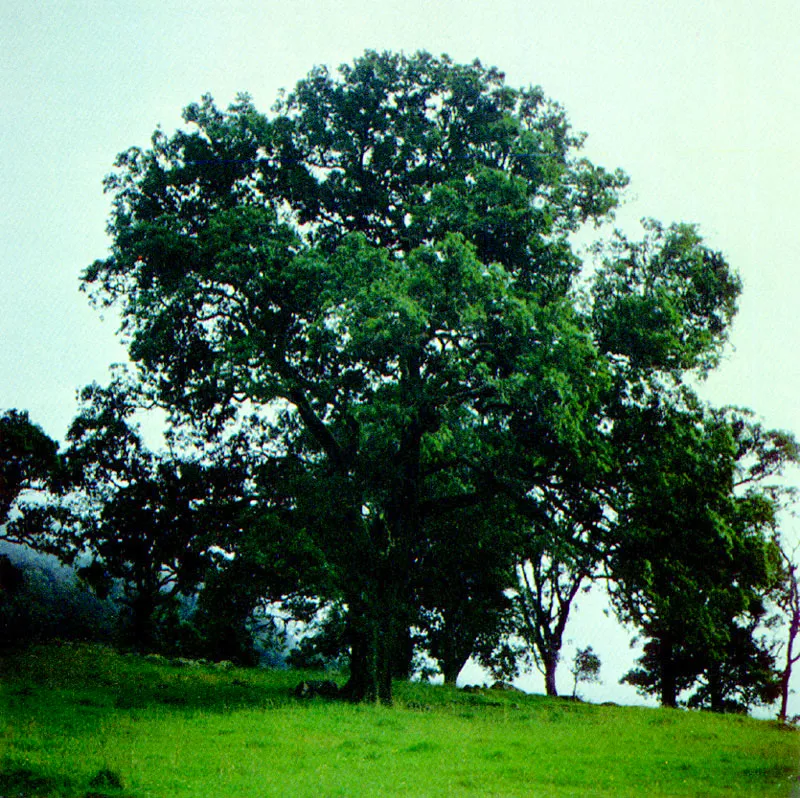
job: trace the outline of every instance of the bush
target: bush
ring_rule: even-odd
[[[98,600],[76,577],[73,571],[55,562],[53,558],[39,555],[29,550],[22,550],[8,554],[0,554],[0,641],[7,647],[23,644],[45,642],[58,639],[103,642],[112,639],[116,611],[112,603]]]

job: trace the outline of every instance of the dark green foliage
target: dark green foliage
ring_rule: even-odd
[[[775,700],[774,661],[754,636],[764,613],[764,598],[781,580],[777,546],[772,539],[777,505],[776,488],[758,485],[764,474],[773,474],[798,455],[785,437],[766,434],[746,414],[732,410],[710,412],[685,391],[680,402],[655,398],[616,427],[620,447],[631,447],[625,487],[618,492],[619,539],[610,564],[616,582],[613,598],[623,619],[637,624],[650,639],[639,667],[625,678],[644,691],[658,693],[664,705],[675,705],[681,692],[702,680],[695,700],[719,710],[732,701],[747,704]]]
[[[202,460],[200,455],[184,458],[155,455],[146,448],[132,419],[138,405],[135,389],[119,378],[106,388],[94,385],[83,390],[81,410],[70,428],[64,459],[73,489],[61,506],[61,556],[77,565],[79,575],[102,599],[113,589],[119,589],[122,642],[143,650],[168,649],[174,645],[179,621],[179,598],[194,595],[214,560],[212,546],[222,547],[240,531],[240,507],[245,499],[242,487],[243,473],[234,462],[224,465]]]
[[[346,611],[341,605],[335,603],[322,609],[305,629],[304,634],[296,646],[290,650],[287,661],[290,667],[301,669],[345,670],[349,665],[349,650]]]
[[[206,449],[222,448],[242,423],[258,429],[246,457],[247,511],[235,534],[211,529],[226,551],[244,553],[233,584],[252,574],[260,589],[278,593],[281,571],[289,575],[287,591],[345,605],[353,697],[391,700],[391,676],[408,668],[410,628],[420,622],[450,679],[469,652],[496,650],[498,624],[517,561],[530,555],[520,535],[548,541],[545,556],[566,563],[556,537],[569,537],[569,564],[590,573],[604,549],[597,535],[611,477],[621,466],[610,444],[615,420],[638,407],[653,375],[707,368],[720,353],[740,285],[720,256],[705,247],[693,227],[648,225],[643,243],[617,238],[587,292],[569,237],[585,224],[609,220],[628,179],[592,164],[580,155],[583,136],[572,131],[564,111],[537,88],[512,89],[497,69],[429,56],[368,53],[334,75],[318,67],[265,116],[243,95],[225,112],[209,96],[185,110],[186,129],[121,154],[106,186],[113,196],[111,255],[86,269],[83,285],[98,303],[119,307],[131,356],[139,366],[145,396],[170,410],[171,423]],[[119,502],[120,512],[171,500],[159,494],[150,501],[136,491],[153,488],[150,478],[131,486],[131,503]],[[247,587],[236,593],[234,626],[239,629],[250,599]],[[244,530],[254,525],[265,533],[250,539]],[[173,527],[158,533],[169,542]]]
[[[0,415],[0,540],[23,545],[32,545],[46,552],[55,553],[58,549],[51,537],[43,533],[48,526],[49,518],[43,508],[43,499],[50,492],[60,490],[63,486],[63,476],[57,443],[48,437],[41,428],[31,422],[26,411],[11,410]],[[0,591],[0,611],[3,611],[3,596]]]
[[[101,602],[76,579],[74,572],[61,566],[50,557],[38,556],[29,551],[16,551],[12,559],[7,555],[0,556],[0,647],[15,647],[53,640],[111,640],[116,617],[116,608],[109,602]]]
[[[723,640],[718,649],[710,654],[694,647],[694,643],[681,640],[672,643],[667,658],[662,650],[666,634],[662,632],[646,642],[637,666],[624,676],[624,681],[636,687],[642,694],[663,695],[664,672],[666,667],[670,667],[676,690],[676,696],[685,691],[692,691],[685,703],[690,707],[720,712],[734,712],[745,713],[754,706],[767,706],[775,702],[781,693],[774,655],[763,641],[754,636],[754,623],[748,629],[728,620],[728,626],[715,630]],[[644,632],[649,633],[651,628],[646,627]]]
[[[10,410],[0,415],[0,526],[5,522],[10,508],[22,490],[33,488],[55,475],[58,469],[57,444],[46,435],[41,428],[30,421],[27,411]]]

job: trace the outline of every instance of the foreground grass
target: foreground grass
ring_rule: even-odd
[[[294,700],[289,691],[306,674],[183,666],[118,655],[102,647],[38,648],[0,662],[0,796],[88,796],[169,797],[360,796],[788,796],[795,780],[800,752],[800,735],[770,722],[679,711],[596,706],[512,693],[467,694],[449,688],[397,683],[395,708]]]

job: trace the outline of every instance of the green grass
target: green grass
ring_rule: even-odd
[[[800,735],[768,721],[681,711],[597,706],[513,693],[468,694],[449,688],[397,683],[395,708],[293,699],[289,690],[308,673],[182,666],[119,655],[103,647],[65,646],[37,649],[0,661],[0,796],[226,797],[305,796],[667,796],[789,796],[800,758]]]

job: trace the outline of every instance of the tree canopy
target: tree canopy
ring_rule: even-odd
[[[641,242],[619,235],[600,253],[591,276],[572,244],[574,232],[610,220],[628,178],[593,164],[580,153],[585,137],[572,130],[564,110],[536,87],[511,89],[498,69],[430,56],[369,52],[334,73],[318,66],[265,115],[244,95],[224,111],[208,96],[184,110],[186,128],[171,135],[156,130],[148,149],[133,148],[120,155],[106,185],[113,198],[111,254],[84,271],[84,286],[98,304],[118,307],[125,339],[149,397],[201,438],[223,440],[253,416],[266,432],[253,450],[252,501],[261,524],[303,550],[314,591],[346,607],[352,697],[391,700],[391,677],[424,594],[443,615],[454,591],[425,589],[437,560],[469,582],[502,592],[501,567],[514,579],[515,557],[526,536],[587,527],[600,518],[620,463],[613,432],[626,414],[645,405],[658,385],[713,366],[724,344],[741,285],[720,254],[707,248],[694,226],[648,223]]]
[[[58,469],[58,444],[49,437],[40,427],[32,422],[26,411],[10,410],[0,415],[0,526],[3,526],[14,503],[22,492],[42,484],[49,479],[56,476]]]

